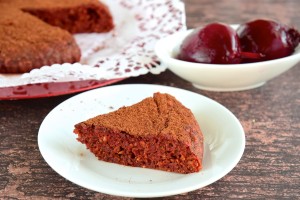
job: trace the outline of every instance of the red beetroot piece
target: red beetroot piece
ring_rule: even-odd
[[[251,58],[244,58],[242,62],[254,62],[270,60],[276,59],[288,56],[292,54],[299,43],[300,35],[298,31],[294,28],[289,27],[283,24],[279,23],[275,21],[263,19],[259,19],[250,21],[239,26],[237,30],[238,37],[240,38],[240,42],[242,51],[247,52],[257,53],[262,55],[262,57],[257,59]]]
[[[227,25],[223,23],[212,23],[202,27],[196,29],[185,38],[181,45],[179,54],[177,58],[181,60],[192,62],[202,63],[221,64],[235,64],[241,62],[241,52],[240,43],[237,35],[234,29]]]

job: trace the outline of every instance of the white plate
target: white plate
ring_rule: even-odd
[[[198,189],[208,185],[216,181],[224,176],[233,169],[240,159],[243,153],[245,145],[245,137],[243,129],[237,118],[228,110],[223,106],[216,102],[204,96],[185,90],[165,86],[140,84],[110,86],[97,89],[82,93],[71,98],[60,104],[49,113],[41,125],[38,136],[38,144],[42,155],[46,161],[57,173],[76,184],[89,189],[100,192],[113,195],[131,197],[158,197],[178,194]],[[174,96],[187,107],[191,109],[200,125],[204,135],[205,142],[204,149],[203,170],[198,173],[194,173],[186,175],[166,172],[155,170],[131,167],[108,163],[100,161],[81,144],[76,140],[76,136],[73,132],[74,125],[77,123],[102,113],[107,113],[125,105],[131,105],[147,97],[152,96],[154,92],[168,93]]]

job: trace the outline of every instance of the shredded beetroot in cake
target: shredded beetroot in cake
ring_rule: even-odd
[[[197,172],[202,168],[203,146],[203,136],[199,127],[191,111],[185,107],[173,97],[167,94],[155,93],[153,97],[149,97],[138,103],[127,107],[123,107],[116,111],[106,114],[97,116],[88,120],[75,125],[75,132],[78,136],[78,140],[82,143],[101,160],[131,166],[149,168],[180,173],[188,173]]]

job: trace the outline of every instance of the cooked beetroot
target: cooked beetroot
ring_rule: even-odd
[[[212,23],[196,29],[187,36],[182,43],[177,58],[184,61],[201,63],[220,64],[233,64],[264,61],[276,59],[288,56],[292,54],[299,43],[300,39],[300,34],[296,29],[277,22],[272,20],[258,19],[240,25],[236,31],[228,25],[221,23]]]
[[[245,58],[242,62],[255,62],[262,61],[271,60],[288,56],[292,54],[299,43],[300,38],[300,34],[296,29],[280,23],[275,21],[263,19],[258,19],[240,25],[238,29],[237,28],[237,33],[240,39],[241,47],[242,51],[247,52],[258,53],[262,55],[262,57],[256,59],[250,58]]]
[[[195,29],[192,33],[188,35],[182,43],[180,47],[180,51],[178,57],[178,59],[191,62],[205,63],[218,64],[233,64],[241,62],[241,50],[238,37],[234,29],[227,25],[223,23],[212,23],[203,27]]]

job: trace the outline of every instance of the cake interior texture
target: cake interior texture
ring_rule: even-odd
[[[203,136],[199,126],[192,113],[189,109],[185,107],[171,95],[167,94],[155,93],[153,97],[147,98],[138,103],[131,106],[121,108],[110,113],[100,115],[75,125],[74,131],[78,136],[77,140],[82,143],[100,160],[130,166],[155,169],[166,171],[186,174],[200,171],[202,168],[203,146]]]

